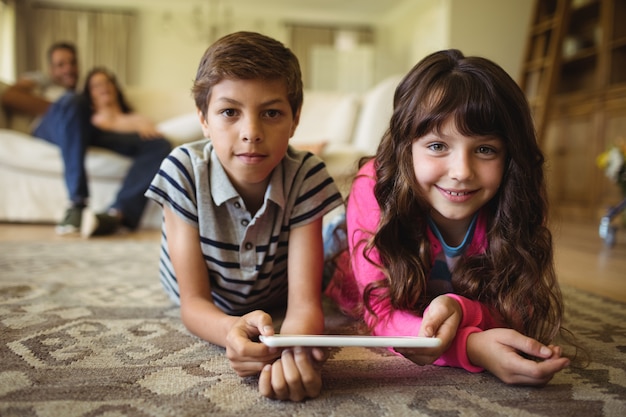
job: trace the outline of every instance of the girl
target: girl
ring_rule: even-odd
[[[476,372],[486,369],[506,383],[539,385],[547,383],[554,374],[570,364],[558,346],[549,345],[560,329],[563,305],[553,266],[551,235],[547,227],[547,206],[543,170],[544,159],[536,141],[532,120],[525,97],[514,81],[497,65],[483,58],[465,57],[457,49],[434,53],[419,62],[400,83],[395,92],[393,117],[374,158],[362,166],[353,184],[347,207],[347,229],[353,279],[344,278],[339,304],[347,310],[355,307],[372,334],[434,336],[443,340],[441,348],[396,350],[415,363],[453,366]]]

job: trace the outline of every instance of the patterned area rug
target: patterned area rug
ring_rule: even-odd
[[[545,388],[509,387],[489,374],[470,374],[462,370],[429,366],[419,367],[382,349],[351,348],[335,349],[324,368],[324,389],[319,398],[301,403],[290,403],[268,400],[258,395],[255,378],[240,378],[230,369],[223,350],[191,336],[181,324],[178,313],[161,290],[157,277],[158,243],[148,241],[73,241],[54,243],[0,243],[0,416],[193,416],[206,415],[229,416],[545,416],[626,416],[626,306],[565,287],[568,326],[588,348],[593,360],[587,368],[570,368],[558,374]],[[330,310],[327,326],[332,331],[344,331],[349,323]]]

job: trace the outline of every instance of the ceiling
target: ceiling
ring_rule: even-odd
[[[379,16],[391,10],[396,6],[407,0],[263,0],[264,7],[269,7],[277,9],[281,9],[297,7],[308,10],[329,13],[335,13],[342,15],[353,13],[358,10],[361,13]],[[230,0],[231,5],[239,3],[258,4],[258,0]]]
[[[238,8],[242,7],[259,9],[260,3],[265,10],[289,12],[297,10],[299,14],[308,14],[320,16],[325,15],[332,15],[339,19],[343,17],[349,18],[357,15],[362,18],[375,20],[401,4],[407,2],[421,0],[263,0],[262,4],[259,0],[129,0],[39,0],[38,3],[44,3],[62,5],[78,5],[92,7],[116,7],[131,8],[135,7],[146,8],[172,8],[176,7],[185,8],[203,4],[217,5],[221,7],[228,6]]]

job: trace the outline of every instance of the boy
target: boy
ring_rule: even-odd
[[[240,376],[259,375],[259,390],[266,397],[298,401],[319,395],[321,387],[321,364],[326,359],[323,350],[297,348],[280,351],[257,342],[258,336],[274,334],[273,319],[266,311],[286,310],[281,332],[295,334],[318,334],[323,332],[324,321],[321,303],[321,280],[323,264],[322,216],[342,203],[341,195],[321,160],[309,153],[294,150],[288,143],[298,123],[302,102],[302,81],[297,57],[279,42],[258,33],[240,32],[222,37],[206,51],[200,63],[192,90],[204,134],[209,139],[176,148],[165,161],[146,194],[163,206],[164,218],[160,269],[162,283],[172,299],[180,304],[183,323],[194,335],[224,348],[233,368]]]

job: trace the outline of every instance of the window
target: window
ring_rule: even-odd
[[[136,14],[130,10],[65,8],[50,6],[43,4],[35,4],[26,11],[28,17],[25,34],[27,47],[22,51],[23,55],[24,68],[20,68],[20,72],[36,70],[45,70],[47,66],[47,49],[53,43],[59,41],[67,41],[72,42],[77,46],[80,69],[83,73],[95,66],[104,66],[113,71],[122,84],[128,84],[130,75],[130,59],[132,55],[133,39],[133,30],[136,25]]]

